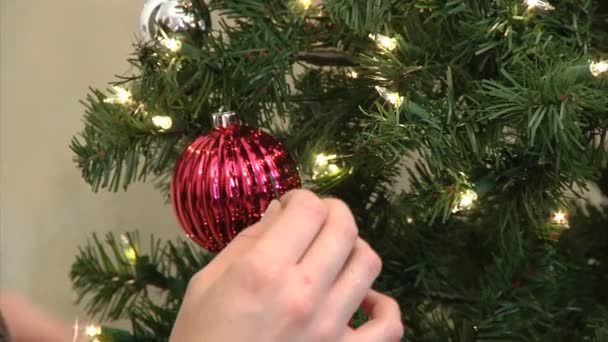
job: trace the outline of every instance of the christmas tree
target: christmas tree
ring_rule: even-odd
[[[297,165],[303,186],[325,196],[338,197],[352,206],[361,234],[382,256],[385,269],[374,287],[396,298],[402,306],[408,341],[608,341],[608,207],[577,206],[588,185],[596,181],[607,195],[606,146],[608,130],[608,62],[608,2],[601,0],[275,0],[231,0],[191,1],[149,0],[142,11],[142,38],[130,60],[136,72],[117,79],[110,89],[93,89],[87,99],[83,131],[71,141],[75,160],[93,191],[126,189],[134,182],[152,180],[159,186],[159,196],[170,196],[170,184],[180,157],[197,138],[212,133],[212,113],[231,110],[244,125],[278,136]],[[105,322],[127,319],[132,323],[131,332],[107,327],[89,332],[100,341],[167,341],[189,279],[212,259],[214,254],[186,241],[160,241],[140,231],[120,236],[109,234],[82,247],[70,273],[75,288],[90,314]],[[211,26],[211,14],[220,18],[219,25]],[[366,318],[355,317],[355,325]]]

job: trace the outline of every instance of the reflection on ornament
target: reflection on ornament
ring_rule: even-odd
[[[375,41],[378,46],[387,51],[391,51],[396,49],[398,43],[396,38],[392,38],[381,34],[370,34],[369,37],[370,38]]]
[[[100,326],[94,325],[93,326],[92,324],[85,327],[85,334],[90,337],[95,337],[100,335],[102,331],[102,329]]]
[[[453,214],[459,212],[463,210],[468,210],[472,208],[474,203],[478,198],[478,194],[474,191],[470,189],[463,191],[459,196],[456,204],[452,210]]]
[[[173,121],[171,117],[167,116],[156,116],[152,117],[152,123],[162,132],[167,131],[172,128],[173,124]]]
[[[161,43],[164,47],[173,52],[177,52],[182,49],[182,45],[181,41],[175,38],[162,38]]]
[[[123,104],[123,105],[131,103],[133,100],[131,91],[127,89],[120,86],[113,86],[112,88],[113,94],[104,99],[105,104],[106,103],[117,104]]]
[[[545,1],[539,0],[524,0],[524,4],[526,4],[528,8],[528,9],[532,9],[536,8],[544,10],[553,10],[556,8],[549,3]]]
[[[608,61],[602,61],[600,62],[594,62],[590,64],[590,70],[593,76],[598,77],[607,72],[608,72]]]
[[[554,223],[559,225],[566,226],[568,225],[568,220],[567,215],[564,211],[560,210],[553,214],[553,218],[552,219]]]
[[[404,97],[402,96],[397,92],[392,92],[390,91],[386,88],[380,86],[376,86],[375,88],[379,95],[387,101],[397,107],[399,107],[403,104],[404,100]]]
[[[336,164],[331,162],[337,159],[337,155],[333,154],[332,155],[318,154],[315,159],[315,163],[313,167],[313,174],[312,178],[316,179],[324,177],[335,176],[341,172],[341,168]]]

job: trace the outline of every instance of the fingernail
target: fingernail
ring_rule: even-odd
[[[266,210],[260,222],[264,222],[269,220],[273,218],[280,211],[281,207],[281,203],[277,200],[276,199],[271,201]]]

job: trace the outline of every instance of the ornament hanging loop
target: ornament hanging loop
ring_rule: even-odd
[[[235,112],[231,111],[225,111],[223,107],[218,112],[213,114],[213,128],[227,128],[239,124],[239,121]]]

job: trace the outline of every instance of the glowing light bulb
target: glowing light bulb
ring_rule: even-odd
[[[464,208],[470,208],[473,204],[478,198],[478,197],[477,193],[471,190],[467,190],[461,197],[459,205]]]
[[[524,0],[524,4],[526,4],[528,8],[528,9],[532,9],[536,8],[544,10],[553,10],[556,8],[547,2],[542,0]]]
[[[177,51],[181,50],[182,44],[180,40],[173,38],[164,38],[161,40],[161,44],[169,50],[173,52],[177,52]]]
[[[376,86],[375,88],[379,95],[387,101],[394,105],[394,106],[399,107],[403,104],[405,98],[398,93],[389,91],[387,88]]]
[[[95,337],[101,334],[102,330],[101,326],[93,325],[92,324],[85,327],[85,334],[90,337]]]
[[[167,131],[172,128],[173,124],[173,121],[171,117],[167,116],[156,116],[152,117],[152,123],[162,132]]]
[[[453,214],[463,210],[468,210],[472,208],[475,202],[478,198],[478,194],[474,191],[470,189],[464,191],[459,195],[457,203],[452,210]]]
[[[553,214],[553,218],[552,219],[555,224],[562,225],[568,225],[568,220],[567,215],[564,211],[560,210]]]
[[[358,79],[359,78],[359,74],[355,71],[353,70],[347,73],[347,74],[350,78],[354,79]]]
[[[412,224],[414,223],[414,219],[411,217],[407,217],[406,221],[408,224]]]
[[[590,70],[593,76],[598,77],[608,72],[608,61],[603,61],[599,62],[594,62],[590,64]]]
[[[128,104],[132,102],[132,95],[131,91],[123,87],[119,86],[113,86],[112,88],[113,94],[105,99],[104,100],[105,103],[120,104]]]
[[[137,253],[135,249],[131,247],[127,248],[126,248],[124,252],[125,257],[129,263],[133,265],[136,264],[137,260]]]
[[[310,8],[312,4],[312,0],[299,0],[300,6],[305,9],[309,9]]]
[[[317,179],[321,177],[334,176],[340,173],[342,169],[339,166],[332,162],[338,158],[336,154],[326,155],[321,153],[317,155],[315,159],[315,163],[313,167],[313,179]]]
[[[396,49],[398,44],[398,42],[396,38],[392,38],[381,34],[370,34],[369,37],[370,38],[375,41],[378,46],[387,51],[392,51]]]
[[[321,153],[322,154],[318,154],[315,160],[316,164],[324,166],[327,165],[330,160],[335,160],[337,157],[338,156],[334,154],[330,155],[326,155]]]
[[[328,171],[330,174],[334,174],[338,172],[339,172],[340,168],[337,165],[333,164],[329,164],[328,167]]]

